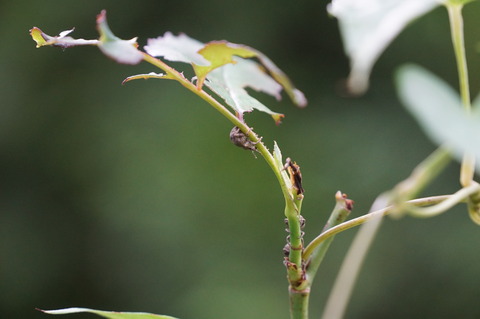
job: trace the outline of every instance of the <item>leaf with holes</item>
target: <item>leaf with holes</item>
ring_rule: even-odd
[[[244,45],[232,43],[225,41],[213,41],[206,44],[207,45],[198,52],[212,63],[210,66],[198,66],[194,65],[195,72],[198,80],[198,87],[201,88],[205,78],[209,72],[219,67],[229,63],[236,63],[234,56],[245,58],[257,58],[261,63],[271,77],[280,84],[291,99],[297,106],[302,107],[306,106],[307,101],[302,92],[297,89],[283,71],[282,71],[265,55],[259,51]]]
[[[253,111],[255,109],[271,115],[277,124],[280,123],[284,115],[272,111],[267,107],[249,94],[246,90],[247,87],[266,93],[273,96],[279,100],[282,87],[262,70],[256,62],[239,58],[235,58],[236,64],[226,65],[211,72],[208,76],[205,85],[225,100],[225,102],[240,114]]]
[[[136,38],[129,40],[123,40],[115,36],[110,29],[107,23],[105,9],[97,16],[97,29],[100,35],[99,39],[90,40],[80,39],[75,39],[68,35],[75,29],[73,29],[61,32],[58,36],[51,36],[43,32],[40,28],[34,27],[29,31],[32,38],[37,44],[37,48],[44,46],[56,46],[64,48],[68,48],[73,46],[90,45],[98,46],[101,51],[107,56],[119,63],[126,64],[139,64],[143,59],[143,53],[138,50],[137,47]]]
[[[273,62],[260,52],[247,46],[232,43],[225,41],[214,41],[204,44],[183,34],[176,36],[169,32],[163,36],[149,40],[144,50],[149,54],[156,57],[162,57],[168,61],[189,63],[193,66],[197,79],[197,86],[200,90],[204,84],[225,100],[227,104],[240,114],[253,111],[255,109],[270,114],[278,124],[284,115],[272,111],[256,99],[250,96],[245,88],[249,87],[257,91],[272,95],[279,100],[283,88],[298,106],[304,107],[307,102],[302,92],[295,88],[288,78]],[[261,64],[244,58],[257,58]]]
[[[235,45],[226,41],[213,41],[206,44],[203,48],[198,51],[198,53],[211,63],[207,66],[203,66],[194,64],[193,66],[197,77],[197,86],[200,90],[208,73],[221,66],[231,63],[235,63],[234,56],[245,58],[255,57],[258,54],[246,46]]]

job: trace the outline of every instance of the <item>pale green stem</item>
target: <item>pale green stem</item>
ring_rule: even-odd
[[[467,112],[471,112],[471,104],[469,84],[467,63],[465,49],[464,36],[463,19],[462,12],[463,4],[459,3],[453,3],[451,1],[446,3],[451,29],[451,36],[457,64],[461,99],[464,107]],[[460,178],[460,182],[463,187],[467,186],[473,182],[475,168],[475,159],[473,155],[468,153],[464,155],[461,167]]]
[[[290,251],[288,259],[285,264],[287,269],[287,277],[289,284],[290,314],[291,319],[308,319],[308,305],[310,288],[304,286],[306,285],[304,263],[302,258],[303,246],[303,237],[300,220],[300,214],[301,200],[297,200],[297,204],[289,205],[288,200],[286,203],[285,214],[288,220],[289,234],[289,241]]]
[[[464,201],[472,195],[480,191],[480,184],[475,183],[461,189],[452,195],[447,199],[438,204],[428,207],[424,208],[414,207],[410,207],[406,206],[405,209],[409,210],[409,215],[420,218],[427,218],[436,216],[443,213],[457,204]]]
[[[341,319],[346,311],[347,305],[353,290],[353,288],[368,250],[379,228],[383,216],[386,215],[386,211],[378,210],[378,208],[386,206],[391,200],[392,193],[386,193],[378,198],[372,207],[370,215],[369,222],[364,224],[359,231],[350,247],[328,300],[326,304],[323,319]],[[400,206],[411,210],[409,211],[421,210],[421,217],[431,217],[447,210],[480,190],[480,185],[477,184],[461,190],[447,198],[438,204],[425,209],[415,208],[413,203],[409,202]],[[395,205],[394,209],[399,209]]]
[[[419,192],[427,185],[440,173],[451,160],[450,153],[446,148],[440,148],[436,150],[416,167],[408,178],[401,182],[391,191],[379,197],[372,208],[376,211],[360,217],[343,223],[321,234],[312,241],[306,248],[304,252],[304,259],[308,260],[318,246],[327,238],[339,232],[358,225],[362,224],[367,221],[372,219],[376,216],[382,216],[393,212],[398,215],[404,208],[405,204],[412,204],[416,206],[423,203],[427,204],[431,202],[432,198],[427,198],[425,202],[418,202],[418,200],[408,201]],[[392,204],[390,207],[377,210],[375,208],[385,201],[385,206],[390,203]]]
[[[390,195],[391,203],[395,206],[395,210],[392,214],[392,216],[397,217],[401,216],[404,210],[403,206],[406,201],[412,199],[432,181],[446,166],[451,160],[450,151],[444,147],[440,147],[419,164],[417,165],[408,178],[396,185],[396,187],[392,190]]]
[[[353,288],[368,250],[372,243],[376,233],[380,226],[383,216],[380,212],[372,216],[372,220],[361,227],[347,253],[326,304],[322,319],[341,319],[346,310],[348,302],[353,291]],[[378,211],[378,208],[387,206],[389,199],[389,195],[380,195],[372,206],[371,211]]]
[[[293,289],[292,287],[289,287],[290,303],[290,315],[291,319],[308,319],[309,299],[310,289],[300,290]]]
[[[289,241],[290,251],[288,261],[286,261],[287,275],[287,279],[289,283],[290,315],[292,319],[308,319],[308,305],[310,289],[309,287],[305,287],[305,275],[304,262],[302,258],[303,248],[303,236],[300,218],[301,208],[303,199],[303,195],[298,197],[293,201],[293,205],[289,205],[288,201],[286,202],[285,215],[288,219],[289,235]]]
[[[345,198],[341,192],[337,192],[336,197],[336,204],[322,232],[325,232],[342,223],[346,220],[352,209],[352,204],[353,202]],[[319,267],[324,258],[327,251],[334,238],[334,235],[325,240],[318,246],[316,248],[312,255],[305,259],[308,265],[307,270],[307,280],[309,285],[311,285]]]
[[[288,259],[290,263],[294,264],[294,268],[289,268],[287,264],[288,273],[287,273],[289,282],[294,286],[294,289],[301,284],[299,281],[302,280],[303,274],[302,263],[302,259],[303,243],[301,226],[299,218],[300,218],[300,213],[296,205],[290,205],[287,201],[285,209],[285,215],[288,220],[289,234],[289,238],[290,251]]]
[[[292,319],[308,319],[308,307],[310,295],[310,288],[314,277],[321,262],[334,238],[332,237],[322,243],[316,250],[314,255],[308,260],[303,260],[306,264],[306,273],[301,272],[303,276],[298,286],[289,288],[291,316]],[[349,214],[352,208],[352,202],[344,196],[341,192],[337,192],[336,197],[336,204],[323,230],[325,231],[345,220]]]
[[[411,206],[432,204],[432,198],[428,198],[423,200],[409,200],[418,193],[436,177],[445,167],[451,160],[449,151],[444,148],[439,148],[418,165],[412,172],[410,176],[399,184],[391,191],[379,196],[373,205],[370,213],[355,219],[343,223],[323,233],[312,241],[306,248],[304,252],[304,259],[308,260],[318,247],[328,238],[343,230],[362,224],[368,221],[372,222],[362,227],[354,241],[344,262],[337,280],[331,294],[324,313],[325,318],[340,318],[344,312],[354,284],[367,251],[377,231],[383,216],[389,213],[395,213],[398,217],[406,205]],[[392,204],[389,208],[385,206]],[[442,200],[447,199],[443,196]],[[434,198],[438,200],[438,196]]]
[[[373,219],[375,216],[380,214],[384,216],[389,215],[394,207],[395,206],[390,206],[385,208],[378,210],[344,222],[322,233],[310,242],[305,249],[303,255],[303,257],[306,261],[318,247],[321,243],[329,238],[349,229],[360,225]],[[405,202],[409,205],[418,206],[424,206],[437,204],[449,198],[452,195],[442,195],[440,196],[436,196],[421,198],[412,200]]]

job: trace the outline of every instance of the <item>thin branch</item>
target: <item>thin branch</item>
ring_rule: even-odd
[[[455,3],[452,1],[448,1],[446,5],[448,13],[451,31],[451,37],[455,54],[457,66],[461,99],[465,110],[469,113],[471,110],[471,102],[469,84],[468,71],[464,39],[464,32],[462,11],[463,7],[463,3]],[[473,181],[475,168],[475,158],[472,154],[466,153],[463,158],[461,167],[460,178],[460,182],[462,186],[469,186]]]
[[[347,218],[353,208],[353,201],[347,198],[346,195],[339,192],[335,195],[336,204],[323,230],[325,232],[330,229],[344,222]],[[307,279],[310,286],[313,281],[318,269],[326,254],[328,250],[330,245],[334,238],[334,236],[331,236],[327,239],[323,240],[321,244],[317,247],[311,256],[307,263],[308,264],[307,271]]]
[[[325,240],[331,237],[348,229],[355,227],[375,218],[378,214],[385,216],[389,214],[394,207],[390,206],[385,208],[375,211],[347,221],[324,232],[311,241],[305,249],[303,257],[306,261],[310,257],[317,247]],[[408,201],[405,203],[415,206],[424,206],[437,204],[449,198],[452,195],[443,195],[439,196],[435,196],[416,199]]]
[[[342,318],[353,290],[353,288],[368,250],[379,228],[384,215],[379,212],[379,207],[385,207],[389,202],[391,197],[387,194],[382,194],[376,199],[369,212],[377,212],[372,215],[370,222],[365,224],[361,227],[348,251],[346,256],[343,262],[331,293],[328,298],[322,318],[327,319],[338,319]]]
[[[419,218],[426,218],[435,216],[440,214],[446,211],[467,198],[476,193],[480,192],[480,184],[475,183],[461,189],[447,198],[447,199],[443,201],[438,204],[428,207],[424,208],[416,207],[410,207],[406,206],[405,209],[408,211],[410,215]]]

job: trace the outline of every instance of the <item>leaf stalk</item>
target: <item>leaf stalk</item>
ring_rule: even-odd
[[[448,12],[451,31],[451,36],[453,47],[455,54],[458,74],[461,99],[464,108],[467,113],[471,112],[471,102],[469,84],[467,61],[466,57],[464,36],[463,17],[462,15],[463,3],[450,1],[445,4]],[[463,187],[470,185],[473,181],[475,169],[475,157],[471,154],[466,153],[463,157],[460,174],[460,182]]]

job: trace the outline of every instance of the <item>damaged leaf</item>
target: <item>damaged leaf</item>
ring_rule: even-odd
[[[260,92],[266,93],[273,96],[278,100],[281,98],[280,94],[282,87],[262,70],[260,68],[258,64],[252,61],[239,58],[235,58],[236,63],[226,65],[209,73],[205,85],[225,100],[225,102],[237,112],[241,114],[252,111],[256,109],[271,115],[277,124],[279,124],[284,115],[272,111],[267,107],[249,94],[245,89],[248,87]]]
[[[44,33],[41,29],[34,27],[29,31],[32,38],[37,44],[37,48],[44,46],[56,46],[64,48],[68,48],[73,46],[88,45],[93,45],[98,46],[101,51],[107,56],[119,63],[126,64],[137,64],[143,60],[143,53],[137,50],[136,38],[129,40],[123,40],[115,36],[110,29],[107,23],[105,9],[97,16],[97,29],[101,38],[93,40],[77,39],[68,36],[74,29],[61,32],[58,36],[50,36]]]
[[[205,44],[182,34],[176,36],[169,32],[157,38],[149,39],[144,49],[147,53],[142,52],[137,49],[138,45],[135,38],[128,40],[123,40],[115,36],[107,24],[106,12],[104,9],[97,17],[97,29],[100,35],[98,40],[73,39],[69,35],[74,29],[62,32],[59,36],[53,37],[46,34],[36,27],[29,31],[38,47],[51,45],[65,48],[80,45],[96,45],[106,55],[119,63],[128,64],[137,64],[148,55],[155,57],[162,57],[166,60],[174,62],[182,62],[191,64],[196,74],[197,89],[201,90],[204,84],[217,94],[242,118],[243,113],[252,111],[256,109],[271,115],[278,125],[284,115],[271,110],[249,94],[246,90],[248,88],[268,94],[280,101],[282,88],[287,93],[294,103],[301,107],[306,106],[307,102],[302,92],[295,88],[291,81],[273,62],[260,52],[250,47],[225,41],[215,41]],[[125,79],[123,83],[137,79],[163,78],[172,79],[168,75],[152,73],[131,76]],[[248,58],[255,58],[259,61],[245,60]]]
[[[184,34],[174,35],[170,32],[166,32],[165,34],[154,39],[148,39],[147,44],[144,48],[147,53],[155,57],[162,57],[166,60],[174,62],[181,62],[199,65],[200,66],[209,66],[210,62],[197,52],[204,47],[204,43],[191,38]]]
[[[105,9],[97,17],[97,28],[100,35],[100,42],[98,45],[100,50],[106,55],[119,63],[126,64],[139,64],[143,59],[143,53],[138,50],[137,38],[134,38],[130,40],[123,40],[115,36],[110,29],[107,23]]]
[[[257,91],[270,94],[278,100],[282,97],[280,93],[283,88],[297,105],[303,107],[307,102],[303,94],[295,88],[288,78],[273,62],[260,52],[247,46],[232,43],[225,41],[214,41],[204,44],[183,34],[176,36],[168,32],[163,36],[153,39],[149,39],[145,51],[152,56],[161,57],[169,61],[189,63],[194,69],[197,79],[197,86],[200,90],[204,84],[225,100],[227,104],[239,113],[250,112],[256,109],[270,114],[278,124],[284,115],[272,111],[256,99],[250,96],[244,88],[249,87]],[[244,59],[256,57],[262,64]]]
[[[86,45],[98,45],[99,41],[95,40],[75,39],[67,35],[74,31],[74,29],[68,30],[62,32],[57,36],[51,36],[44,33],[40,28],[34,27],[30,30],[30,34],[32,38],[36,43],[36,47],[39,48],[43,46],[56,46],[66,48],[73,46]]]
[[[198,51],[204,58],[211,63],[207,66],[193,65],[197,79],[197,86],[200,90],[202,88],[205,78],[209,72],[219,67],[229,63],[236,63],[232,56],[238,56],[244,58],[248,58],[256,56],[256,53],[246,47],[242,47],[237,45],[236,47],[229,43],[225,41],[213,41],[206,44],[203,48]]]
[[[293,84],[287,76],[265,55],[259,51],[244,45],[232,43],[225,41],[213,41],[206,44],[204,48],[199,51],[207,60],[211,62],[211,66],[207,67],[198,68],[194,66],[198,81],[198,87],[201,88],[204,80],[208,73],[216,68],[229,63],[237,63],[233,57],[236,56],[243,58],[251,58],[255,57],[260,61],[262,65],[273,79],[278,82],[296,105],[300,107],[306,107],[307,101],[302,92],[295,88]]]

